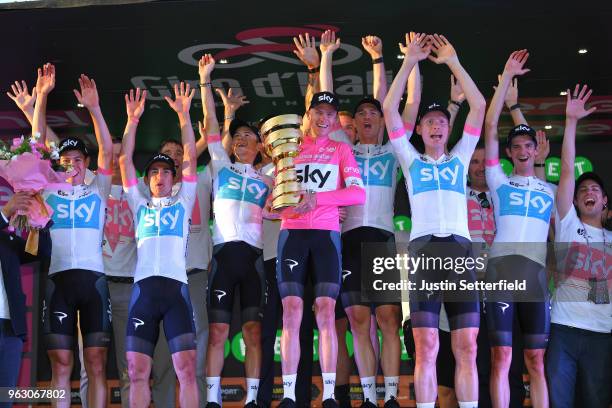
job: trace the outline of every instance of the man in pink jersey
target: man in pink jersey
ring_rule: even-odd
[[[295,407],[295,382],[300,353],[299,344],[299,330],[302,317],[304,284],[308,274],[312,274],[315,294],[315,311],[319,334],[319,352],[323,383],[323,407],[338,407],[333,397],[337,354],[337,338],[335,328],[335,302],[339,292],[341,277],[340,235],[338,207],[365,203],[365,192],[359,170],[349,146],[329,139],[329,135],[337,121],[338,99],[331,92],[321,92],[313,95],[307,115],[310,122],[310,129],[303,139],[295,162],[298,179],[304,191],[301,202],[297,207],[283,211],[281,215],[282,222],[278,245],[277,268],[277,279],[283,306],[283,330],[281,340],[281,362],[283,375],[284,397],[280,407]]]

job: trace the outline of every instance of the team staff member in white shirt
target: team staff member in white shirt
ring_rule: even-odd
[[[574,182],[574,167],[576,152],[576,129],[578,120],[588,116],[595,108],[585,109],[585,104],[592,93],[584,85],[581,89],[578,84],[573,92],[567,91],[566,121],[561,160],[562,164],[559,186],[557,192],[557,208],[559,215],[556,226],[557,260],[561,259],[559,271],[560,276],[553,301],[551,316],[551,331],[546,358],[546,374],[551,391],[550,398],[552,407],[572,407],[576,404],[592,408],[607,408],[611,402],[612,364],[612,306],[610,301],[612,284],[610,273],[612,266],[612,233],[604,227],[609,200],[602,179],[594,173],[584,173]]]

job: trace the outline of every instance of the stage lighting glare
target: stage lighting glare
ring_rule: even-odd
[[[548,130],[552,129],[552,126],[550,125],[545,125],[545,129]]]
[[[404,54],[398,54],[397,57],[397,59],[403,60],[405,58]]]
[[[580,54],[584,54],[588,53],[588,50],[586,48],[582,48],[578,50],[579,55]]]
[[[560,94],[560,96],[565,96],[567,95],[567,91],[562,91],[558,94]]]
[[[220,59],[219,62],[221,64],[227,64],[228,62],[228,60],[226,59]]]

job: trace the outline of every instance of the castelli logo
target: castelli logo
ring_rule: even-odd
[[[531,128],[527,126],[523,125],[519,125],[517,128],[518,131],[524,131],[528,132],[531,131]]]
[[[430,105],[429,104],[428,109],[438,108],[442,105],[436,104],[438,103],[434,103]]]
[[[238,32],[235,36],[237,43],[230,44],[226,43],[216,43],[200,44],[188,47],[180,51],[177,56],[180,61],[192,66],[198,66],[198,57],[205,53],[211,53],[217,62],[227,58],[228,63],[217,64],[216,69],[228,69],[245,67],[257,64],[268,60],[272,60],[297,65],[304,64],[291,53],[295,48],[292,38],[306,33],[319,39],[325,30],[332,30],[338,33],[341,29],[335,26],[323,24],[315,24],[301,27],[291,26],[281,26],[254,28]],[[360,58],[363,54],[360,48],[343,42],[340,48],[344,51],[345,55],[334,60],[334,65],[340,65],[352,62]],[[272,42],[270,38],[283,38],[283,42]]]

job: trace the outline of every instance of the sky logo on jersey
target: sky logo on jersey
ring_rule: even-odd
[[[457,156],[450,160],[436,165],[419,160],[414,160],[409,170],[412,182],[413,192],[414,195],[429,191],[441,190],[454,191],[458,193],[464,194],[465,189],[464,166]]]
[[[514,215],[519,216],[525,216],[539,219],[547,223],[549,222],[553,205],[553,197],[547,194],[540,192],[527,190],[507,185],[502,185],[497,191],[499,198],[500,216]]]
[[[376,157],[372,157],[368,159],[358,156],[355,157],[361,173],[364,185],[378,186],[391,187],[393,179],[392,174],[395,167],[395,159],[392,154],[387,154]]]
[[[264,208],[268,192],[268,186],[261,180],[245,177],[224,167],[219,173],[217,198],[229,199],[250,202],[262,208]]]
[[[98,229],[100,226],[100,211],[102,202],[99,196],[95,194],[91,194],[76,200],[70,200],[53,195],[49,196],[47,202],[53,210],[52,218],[54,223],[52,227],[54,229],[85,228]]]
[[[138,223],[137,234],[140,239],[155,236],[172,236],[183,237],[183,227],[185,214],[185,210],[181,203],[177,203],[171,206],[158,209],[141,206],[138,211]]]
[[[296,164],[297,181],[300,182],[305,189],[316,191],[326,191],[335,190],[337,186],[338,169],[337,166],[324,164],[314,164]]]

